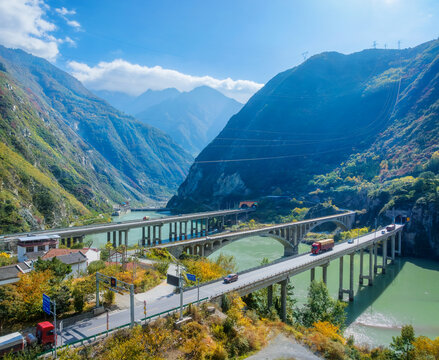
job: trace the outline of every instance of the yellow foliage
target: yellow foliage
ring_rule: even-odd
[[[11,257],[10,254],[9,254],[5,252],[0,252],[0,258],[9,259]]]
[[[183,263],[189,273],[194,274],[199,278],[201,282],[209,281],[212,280],[217,279],[221,277],[226,275],[226,271],[218,264],[211,261],[205,258],[197,260],[188,259],[183,261]]]
[[[434,359],[438,360],[439,358],[439,337],[438,337],[434,340],[432,340],[424,336],[419,336],[421,337],[417,337],[413,343],[414,347],[415,358],[424,359],[422,358],[427,358],[428,355],[433,356]]]
[[[320,322],[315,322],[312,329],[329,338],[332,340],[338,341],[344,344],[345,343],[345,339],[339,334],[339,328],[336,326],[327,321],[318,321]]]

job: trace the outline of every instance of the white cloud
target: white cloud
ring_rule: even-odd
[[[66,18],[66,21],[68,25],[73,27],[76,28],[80,28],[81,24],[80,26],[80,23],[74,20],[67,20]]]
[[[57,13],[59,13],[61,15],[72,15],[76,14],[76,11],[74,10],[69,10],[64,7],[60,8],[55,9]]]
[[[37,56],[40,56],[50,60],[54,60],[59,52],[57,39],[49,34],[57,28],[54,24],[44,19],[45,13],[49,7],[41,0],[0,0],[0,43],[6,47],[23,49]]]
[[[95,66],[91,67],[86,64],[73,61],[69,63],[73,75],[91,89],[98,90],[106,90],[123,92],[132,95],[137,96],[149,89],[158,90],[173,87],[181,91],[189,91],[199,86],[205,85],[213,88],[241,102],[247,101],[254,93],[260,89],[263,85],[249,80],[217,79],[210,76],[194,76],[182,73],[175,70],[165,69],[159,66],[150,67],[133,64],[121,59],[117,59],[110,62],[101,62]]]

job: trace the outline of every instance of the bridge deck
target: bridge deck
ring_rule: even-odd
[[[13,238],[19,236],[24,236],[30,233],[36,235],[58,235],[62,237],[70,237],[123,230],[127,230],[140,227],[158,225],[174,222],[188,221],[193,220],[215,217],[226,216],[253,211],[255,209],[234,209],[232,210],[223,210],[197,213],[185,214],[174,216],[166,216],[155,219],[145,220],[141,219],[121,222],[101,224],[97,224],[85,226],[54,229],[36,231],[25,233],[4,235],[2,239]]]
[[[285,259],[285,260],[240,273],[238,281],[230,284],[224,284],[222,279],[217,280],[200,286],[200,298],[216,298],[226,293],[236,291],[242,294],[254,291],[320,265],[324,265],[330,261],[359,250],[399,232],[404,225],[397,225],[394,230],[383,235],[380,231],[370,233],[360,237],[352,245],[345,242],[336,245],[333,250],[323,254],[315,255],[308,253]],[[66,328],[63,332],[63,339],[64,343],[72,342],[100,332],[106,330],[106,314],[92,319],[88,319]],[[179,306],[179,294],[172,294],[158,299],[147,304],[148,315],[156,314]],[[123,310],[116,313],[112,313],[110,317],[110,329],[128,323],[130,316],[130,310]],[[184,291],[184,304],[197,301],[197,289],[193,288]],[[143,304],[138,304],[135,308],[135,320],[143,318]]]

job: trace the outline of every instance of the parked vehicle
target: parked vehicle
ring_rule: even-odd
[[[13,333],[5,335],[0,337],[0,356],[8,353],[21,351],[25,349],[26,346],[32,345],[36,343],[45,347],[53,347],[55,339],[54,327],[52,323],[46,321],[37,324],[36,329],[36,337],[32,334],[28,334],[25,336],[18,332]]]
[[[395,224],[393,224],[388,226],[387,225],[386,229],[388,232],[391,231],[395,230]]]
[[[382,230],[381,233],[381,234],[385,234],[386,232],[386,230]]]
[[[332,250],[334,246],[334,240],[332,239],[323,239],[325,240],[321,240],[315,241],[312,245],[311,250],[312,254],[318,254],[327,251]]]
[[[238,280],[238,274],[231,274],[227,275],[224,279],[224,283],[229,283],[234,282]]]
[[[354,239],[353,238],[349,238],[351,239],[348,239],[348,244],[353,244],[354,243]]]

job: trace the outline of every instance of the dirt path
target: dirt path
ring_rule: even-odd
[[[305,346],[301,345],[293,339],[289,338],[282,334],[278,334],[266,347],[257,353],[247,358],[247,360],[315,360],[319,360],[323,359],[313,353],[307,348]]]

